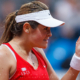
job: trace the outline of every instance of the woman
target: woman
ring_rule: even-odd
[[[49,37],[51,37],[50,27],[56,27],[60,25],[64,24],[64,22],[54,19],[50,14],[48,7],[44,4],[38,1],[35,1],[28,3],[21,6],[21,8],[17,11],[12,13],[7,16],[5,24],[5,29],[3,34],[1,38],[0,45],[1,43],[0,52],[0,80],[52,80],[48,78],[52,75],[49,74],[51,73],[46,63],[46,62],[40,53],[38,53],[40,49],[36,48],[32,48],[34,47],[45,48],[47,47]],[[52,79],[57,80],[58,80],[58,78],[55,73],[56,72],[52,71],[53,74],[52,74],[54,78]],[[38,51],[38,52],[36,51],[37,49]],[[51,68],[53,71],[52,67]]]
[[[34,1],[29,3],[28,3],[21,6],[21,8],[17,11],[12,13],[7,16],[5,24],[5,29],[3,34],[1,38],[0,45],[1,43],[0,50],[0,80],[59,80],[57,76],[52,68],[45,55],[44,54],[43,50],[40,48],[46,48],[47,46],[49,37],[51,37],[50,27],[56,27],[64,24],[64,22],[54,19],[50,14],[48,7],[44,4],[38,1]],[[62,80],[70,80],[72,79],[67,79],[67,76],[69,75],[65,75]]]

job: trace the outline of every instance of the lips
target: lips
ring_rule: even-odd
[[[49,38],[45,39],[43,40],[47,42],[48,42]]]
[[[47,40],[43,39],[45,40],[43,41],[48,41],[48,38]]]

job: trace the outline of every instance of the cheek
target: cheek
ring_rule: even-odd
[[[38,41],[38,42],[42,40],[43,40],[44,36],[40,33],[35,33],[37,34],[33,35],[33,39],[34,41]]]
[[[30,40],[32,43],[38,45],[36,44],[41,44],[46,35],[46,34],[42,32],[39,30],[38,30],[34,32],[30,35]]]

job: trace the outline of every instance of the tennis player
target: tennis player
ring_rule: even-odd
[[[58,78],[56,74],[52,68],[51,66],[51,71],[48,66],[49,66],[42,54],[39,53],[35,47],[42,48],[47,48],[49,36],[50,38],[52,35],[50,29],[52,27],[56,27],[61,25],[65,23],[64,22],[53,18],[51,15],[49,10],[47,6],[41,2],[37,1],[34,1],[29,3],[23,4],[19,10],[14,12],[10,14],[6,17],[5,25],[5,29],[0,41],[1,46],[0,47],[0,80],[52,80],[58,80]],[[53,76],[53,78],[51,79],[50,78],[50,76]]]
[[[64,24],[64,22],[53,18],[51,15],[49,10],[47,6],[44,4],[38,1],[34,1],[29,3],[23,4],[19,10],[14,12],[10,14],[6,17],[5,25],[5,29],[0,41],[1,46],[0,47],[0,80],[59,80],[59,79],[56,74],[52,68],[45,55],[44,54],[43,50],[40,48],[47,48],[49,36],[50,38],[52,35],[50,29],[52,27],[56,27]],[[77,67],[75,67],[77,61],[78,63],[79,61],[79,59],[77,55],[74,55],[71,62],[71,66],[68,72],[63,76],[62,80],[75,80],[79,72],[79,68]],[[75,65],[73,64],[74,62],[75,61]],[[76,54],[78,54],[77,52]]]

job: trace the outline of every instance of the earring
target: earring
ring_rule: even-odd
[[[26,30],[27,33],[29,33],[29,30]]]

